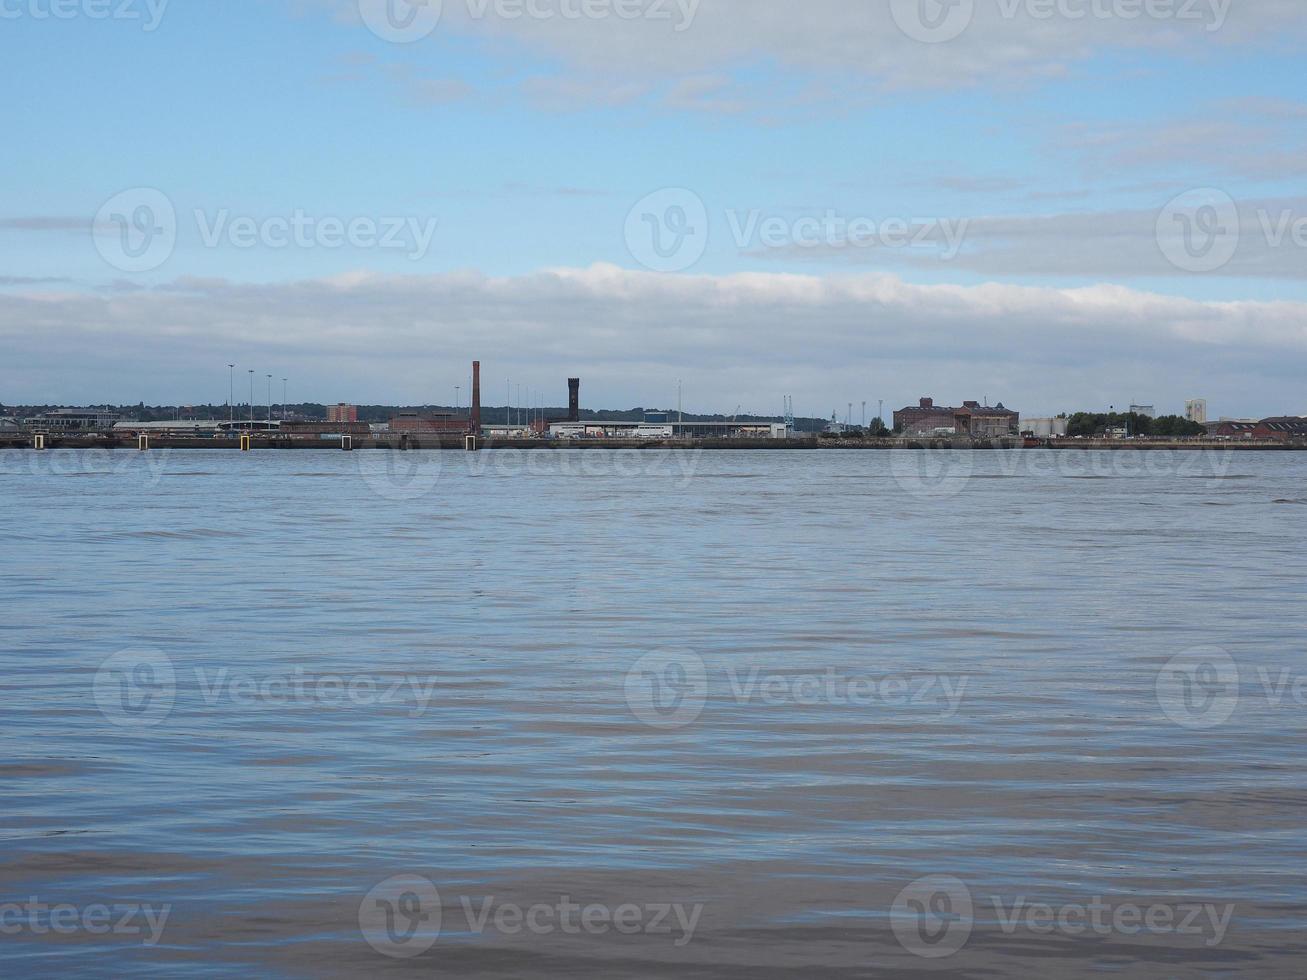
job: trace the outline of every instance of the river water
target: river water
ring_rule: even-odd
[[[0,974],[14,976],[290,977],[376,975],[619,977],[965,976],[1300,977],[1307,972],[1307,566],[1307,455],[886,452],[84,453],[0,452],[0,658]]]

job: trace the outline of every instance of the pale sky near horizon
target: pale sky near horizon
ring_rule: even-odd
[[[989,398],[1033,415],[1144,403],[1179,414],[1187,397],[1207,397],[1213,417],[1307,413],[1307,83],[1307,6],[1296,0],[452,0],[412,7],[404,0],[0,0],[0,46],[7,84],[0,149],[0,403],[221,403],[228,395],[228,362],[291,381],[291,401],[451,404],[474,356],[485,363],[489,403],[501,403],[507,380],[562,405],[569,375],[583,376],[586,407],[672,406],[681,378],[687,411],[779,413],[786,394],[802,416],[844,415],[847,405]]]

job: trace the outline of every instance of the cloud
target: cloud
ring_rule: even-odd
[[[82,218],[59,216],[28,216],[0,219],[0,230],[12,231],[37,232],[59,231],[85,233],[91,228],[92,222],[91,218]]]
[[[669,405],[676,378],[683,378],[696,410],[778,411],[782,394],[793,394],[805,414],[824,415],[843,401],[884,398],[891,405],[932,393],[947,399],[988,395],[1032,414],[1144,399],[1177,410],[1185,398],[1204,394],[1224,415],[1302,411],[1300,377],[1307,364],[1307,303],[1203,302],[1110,286],[1059,289],[990,284],[970,287],[912,284],[884,273],[826,277],[764,273],[717,276],[663,276],[597,264],[497,279],[469,271],[428,277],[387,277],[366,273],[280,284],[252,284],[210,279],[178,280],[167,288],[108,295],[50,291],[0,295],[0,341],[28,366],[10,399],[203,401],[226,390],[226,363],[235,360],[293,379],[301,398],[394,403],[446,401],[473,358],[485,360],[488,375],[562,393],[566,376],[585,377],[588,406]],[[115,390],[121,372],[133,380],[131,392]]]
[[[761,240],[750,240],[741,253],[755,260],[833,262],[865,266],[895,265],[971,272],[1000,277],[1054,277],[1077,282],[1100,279],[1121,280],[1172,278],[1192,274],[1174,248],[1184,229],[1174,221],[1165,221],[1164,207],[1185,188],[1175,187],[1174,192],[1159,197],[1156,207],[1043,215],[975,216],[956,215],[913,219],[908,236],[873,235],[851,245],[845,236],[802,245],[789,242],[778,248],[762,247]],[[1236,279],[1307,281],[1307,197],[1234,200],[1236,219],[1221,227],[1234,238],[1232,254],[1219,268],[1204,269],[1202,275]],[[735,228],[721,221],[713,232],[735,237]],[[884,216],[867,216],[880,228],[888,228]],[[909,246],[921,229],[921,244]],[[961,248],[950,247],[960,239]]]
[[[1300,130],[1285,127],[1289,116],[1265,116],[1258,118],[1248,111],[1233,112],[1229,103],[1211,107],[1202,117],[1173,120],[1153,120],[1139,124],[1071,124],[1052,141],[1055,148],[1079,157],[1079,170],[1089,179],[1119,179],[1124,172],[1169,173],[1174,179],[1186,174],[1215,179],[1286,180],[1307,175],[1307,142]],[[1279,104],[1279,112],[1287,112],[1290,104]]]
[[[32,277],[0,275],[0,287],[7,287],[41,285],[47,284],[68,283],[69,279],[61,277]]]
[[[1134,0],[1061,0],[1054,4],[1029,0],[979,0],[961,5],[960,32],[941,43],[925,43],[914,21],[919,0],[879,0],[871,3],[823,0],[641,0],[638,17],[617,17],[620,4],[595,0],[596,17],[565,16],[565,11],[583,7],[574,0],[538,0],[532,5],[545,16],[532,16],[518,3],[446,0],[436,36],[467,36],[517,47],[508,57],[526,54],[552,60],[569,76],[653,83],[740,71],[762,65],[824,81],[834,96],[850,76],[886,90],[967,88],[995,84],[1018,84],[1066,75],[1101,53],[1159,50],[1180,57],[1201,59],[1220,49],[1277,46],[1289,51],[1307,35],[1307,13],[1299,0],[1162,0],[1144,5]],[[321,0],[341,20],[364,30],[354,0]]]

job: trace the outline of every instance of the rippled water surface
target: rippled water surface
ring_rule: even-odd
[[[0,657],[0,973],[9,976],[322,976],[377,975],[667,977],[897,976],[1300,977],[1307,973],[1307,682],[1307,455],[911,454],[840,452],[357,454],[317,452],[0,453]],[[59,929],[42,906],[71,906]]]

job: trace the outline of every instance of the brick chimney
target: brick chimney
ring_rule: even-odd
[[[480,373],[481,365],[479,361],[473,361],[473,378],[471,420],[471,427],[474,434],[479,435],[482,427],[481,418],[481,400]]]

